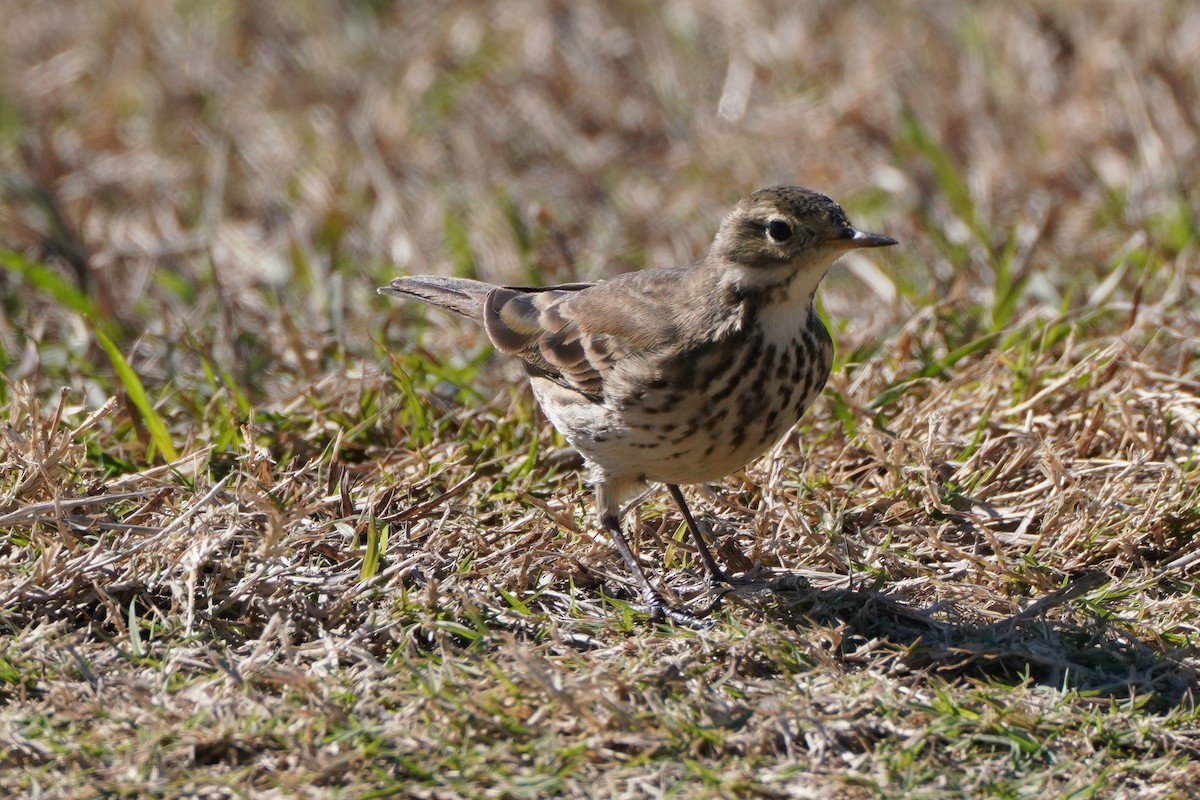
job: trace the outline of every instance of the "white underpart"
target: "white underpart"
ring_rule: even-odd
[[[806,321],[810,301],[821,281],[831,265],[844,251],[822,247],[806,264],[792,264],[771,268],[736,266],[729,269],[723,282],[727,285],[732,285],[749,288],[774,286],[788,281],[786,295],[760,311],[760,319],[766,329],[765,342],[780,345],[789,344],[799,333]]]

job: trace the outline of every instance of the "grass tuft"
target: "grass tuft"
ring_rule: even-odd
[[[98,4],[18,3],[0,27],[0,652],[0,796],[613,797],[1189,797],[1198,794],[1200,383],[1197,181],[1200,95],[1196,4],[891,4],[552,3]],[[437,273],[511,284],[597,280],[627,269],[687,264],[701,256],[728,205],[756,187],[807,184],[841,200],[856,225],[897,237],[901,246],[845,258],[824,280],[819,307],[837,342],[837,365],[824,396],[778,448],[718,484],[689,488],[722,565],[755,581],[725,595],[708,632],[649,622],[611,544],[596,528],[578,458],[540,416],[519,369],[462,320],[375,294],[393,274]],[[662,493],[649,495],[629,521],[638,557],[676,601],[701,608],[710,600],[679,515]]]

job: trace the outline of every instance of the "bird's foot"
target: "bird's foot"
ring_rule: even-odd
[[[707,630],[715,626],[715,621],[710,618],[711,614],[720,603],[720,597],[700,611],[694,612],[669,605],[660,595],[656,594],[646,596],[646,610],[651,621],[668,620],[678,625],[696,630]]]

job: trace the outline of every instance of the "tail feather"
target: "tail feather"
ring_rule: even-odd
[[[379,294],[416,299],[451,311],[482,325],[484,315],[484,304],[489,292],[497,287],[490,284],[474,280],[436,276],[406,276],[393,279],[389,285],[378,289]]]

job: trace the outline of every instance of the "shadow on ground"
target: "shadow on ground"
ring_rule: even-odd
[[[1134,634],[1127,623],[1114,622],[1091,610],[1078,610],[1068,619],[1047,619],[1047,611],[1068,604],[1111,579],[1101,573],[1086,573],[1009,617],[987,625],[955,620],[956,611],[943,605],[925,610],[902,598],[880,591],[845,589],[814,589],[802,577],[785,574],[735,588],[724,596],[727,604],[744,606],[755,615],[798,631],[828,628],[839,630],[839,656],[862,652],[863,647],[896,649],[896,667],[928,672],[950,680],[958,678],[1017,684],[1031,680],[1040,684],[1120,700],[1142,697],[1147,711],[1160,712],[1193,707],[1200,692],[1200,673],[1192,663],[1197,656],[1196,647],[1174,647],[1160,640],[1147,641]]]

